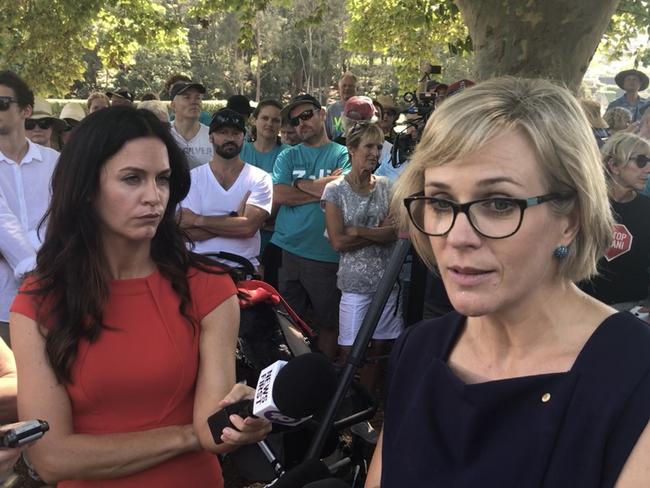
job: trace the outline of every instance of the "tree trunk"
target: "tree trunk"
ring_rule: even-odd
[[[476,54],[477,78],[481,80],[500,75],[511,75],[548,78],[565,83],[572,90],[577,90],[599,43],[620,0],[455,0],[468,27]]]

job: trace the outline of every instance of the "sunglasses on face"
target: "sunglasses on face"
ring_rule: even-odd
[[[650,163],[650,158],[645,155],[641,154],[630,158],[634,160],[638,168],[641,169],[645,168],[648,163]]]
[[[12,102],[13,103],[18,103],[18,101],[16,98],[9,96],[0,96],[0,111],[4,111],[8,110]]]
[[[65,128],[61,131],[63,132],[67,132],[70,131],[79,124],[79,122],[74,120],[65,120],[66,124]]]
[[[289,119],[289,122],[291,126],[296,127],[299,125],[301,120],[304,121],[310,120],[319,109],[310,109],[304,111],[296,116]]]
[[[37,125],[40,129],[45,130],[49,129],[54,124],[48,119],[25,119],[25,130],[34,130]]]

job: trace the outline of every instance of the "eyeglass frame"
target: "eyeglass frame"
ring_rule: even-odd
[[[629,159],[634,161],[638,169],[644,169],[650,162],[650,157],[647,156],[643,154],[639,154],[637,155],[632,157]],[[643,161],[639,161],[640,158]]]
[[[16,103],[17,105],[20,101],[16,98],[11,96],[0,96],[0,111],[7,111],[10,107],[11,103]]]
[[[459,213],[465,214],[470,225],[480,236],[490,239],[502,239],[510,237],[519,231],[522,224],[525,209],[531,207],[551,201],[571,199],[575,194],[574,192],[565,192],[567,193],[554,192],[539,196],[522,199],[507,197],[494,197],[475,200],[461,204],[445,199],[425,196],[423,191],[405,198],[403,201],[410,219],[415,228],[422,233],[428,236],[435,237],[441,237],[445,236],[452,230]],[[494,200],[511,202],[519,206],[520,210],[520,215],[518,224],[514,231],[504,236],[496,237],[490,236],[478,229],[469,212],[470,207],[475,204]],[[453,212],[451,223],[448,230],[443,233],[437,234],[430,234],[420,227],[416,222],[413,216],[411,206],[412,202],[419,200],[427,200],[442,201],[448,203]]]
[[[300,125],[300,121],[306,121],[311,119],[317,112],[322,109],[314,107],[312,109],[308,109],[303,111],[299,114],[295,116],[288,119],[289,123],[292,127],[297,127]]]
[[[44,118],[38,119],[29,118],[24,120],[25,126],[25,130],[34,130],[38,126],[42,130],[46,130],[51,128],[54,126],[54,122],[48,118]],[[28,123],[32,123],[35,125],[29,129],[27,126]],[[47,126],[43,127],[44,124],[47,124]]]

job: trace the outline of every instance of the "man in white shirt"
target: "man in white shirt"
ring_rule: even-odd
[[[171,103],[170,108],[174,111],[175,117],[171,127],[171,132],[179,146],[187,156],[191,169],[211,161],[213,149],[209,136],[209,128],[205,125],[200,123],[199,119],[202,107],[202,98],[206,91],[205,87],[201,84],[192,82],[180,81],[172,85],[170,92]]]
[[[9,309],[24,274],[35,267],[36,253],[44,236],[44,228],[38,235],[37,228],[48,207],[50,198],[50,181],[59,155],[57,151],[33,143],[26,138],[25,121],[32,116],[34,100],[33,94],[25,82],[12,71],[0,71],[0,334],[7,342]]]
[[[180,217],[181,225],[196,242],[195,251],[204,254],[224,251],[245,257],[255,266],[259,266],[260,234],[259,229],[270,214],[272,205],[272,183],[271,176],[263,170],[242,161],[239,155],[244,143],[245,125],[243,117],[238,113],[229,109],[221,109],[214,114],[209,128],[214,154],[209,164],[200,166],[191,170],[191,187],[187,197],[181,204]]]

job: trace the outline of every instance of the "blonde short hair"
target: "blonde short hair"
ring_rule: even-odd
[[[628,132],[618,132],[607,139],[606,143],[601,148],[602,159],[605,173],[609,182],[611,183],[611,175],[609,167],[610,163],[622,168],[629,164],[633,154],[641,152],[650,153],[650,143],[645,139],[635,134]]]
[[[163,102],[159,100],[146,100],[138,103],[137,108],[147,110],[151,112],[162,122],[169,122],[169,114],[167,108]]]
[[[89,96],[87,100],[87,109],[89,110],[94,100],[99,99],[104,100],[108,106],[109,104],[110,106],[110,100],[107,95],[101,92],[92,92]]]
[[[623,107],[612,107],[606,111],[603,117],[611,129],[617,131],[626,129],[632,121],[632,113],[627,109]]]
[[[572,192],[576,195],[569,202],[551,202],[555,211],[566,214],[574,211],[579,227],[568,257],[559,262],[559,278],[577,282],[597,274],[596,263],[610,243],[613,221],[607,195],[607,190],[597,145],[582,108],[569,91],[546,80],[503,77],[483,82],[449,99],[436,110],[428,122],[421,139],[407,167],[396,183],[393,205],[393,213],[399,216],[402,226],[408,227],[414,246],[426,264],[431,268],[435,261],[428,238],[412,226],[402,200],[415,193],[423,191],[425,169],[452,163],[476,151],[507,130],[519,130],[527,136],[540,164],[548,192]]]

